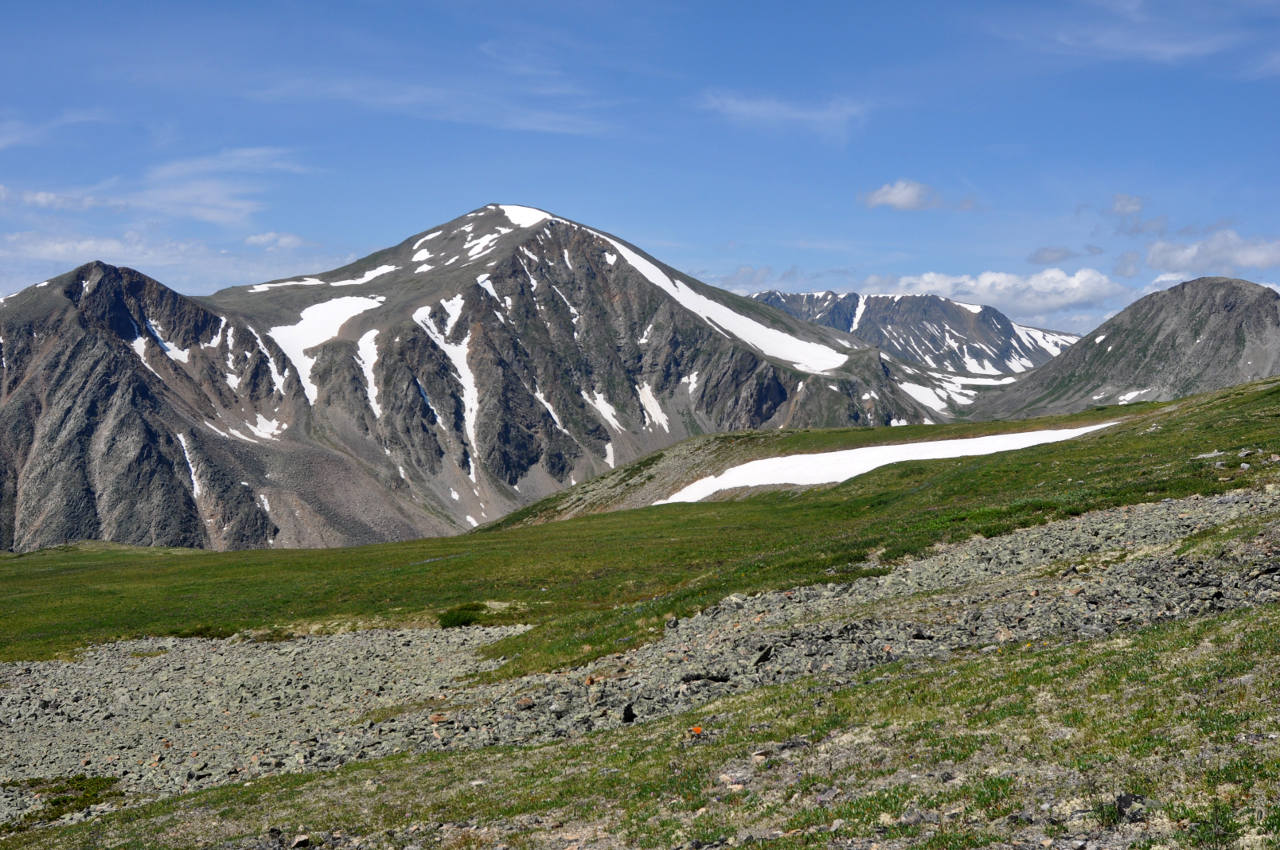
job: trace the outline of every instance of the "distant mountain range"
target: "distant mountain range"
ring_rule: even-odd
[[[1254,322],[1206,321],[1179,335],[1174,354],[1143,336],[1151,318],[1118,316],[1097,332],[1122,354],[1129,338],[1149,352],[1123,373],[1108,360],[1069,372],[1052,370],[1101,344],[1087,339],[1053,358],[1073,337],[1016,325],[995,310],[931,297],[763,294],[747,300],[699,282],[607,233],[529,207],[489,205],[334,271],[227,289],[206,297],[186,297],[137,272],[94,262],[5,298],[0,303],[0,547],[23,551],[79,539],[212,548],[343,545],[460,532],[689,436],[731,430],[929,423],[962,416],[1012,416],[1120,399],[1139,383],[1155,396],[1274,369],[1275,310]],[[1244,335],[1231,349],[1258,366],[1176,371],[1183,345],[1229,357],[1221,334]],[[1265,305],[1240,294],[1226,300],[1251,316]],[[1211,317],[1215,308],[1198,302],[1184,307]],[[1176,326],[1180,301],[1161,313]],[[1058,390],[1087,376],[1088,390]]]
[[[897,358],[933,369],[969,374],[1002,375],[1021,373],[1049,361],[1075,342],[1078,336],[1019,325],[992,307],[967,304],[934,295],[860,295],[856,293],[788,293],[772,290],[753,294],[749,297],[780,309],[800,319],[845,331],[854,337]]]

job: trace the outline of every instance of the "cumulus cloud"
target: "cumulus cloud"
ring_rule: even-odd
[[[1126,251],[1117,257],[1115,264],[1113,268],[1113,273],[1121,277],[1131,278],[1137,275],[1141,268],[1141,255],[1136,251]]]
[[[1097,270],[1085,267],[1070,275],[1058,268],[1049,268],[1029,275],[989,271],[976,275],[951,275],[931,272],[920,275],[873,279],[883,291],[917,294],[936,294],[956,300],[993,306],[1015,317],[1046,314],[1095,306],[1125,293],[1128,289]]]
[[[1188,243],[1158,241],[1149,246],[1146,261],[1148,265],[1167,274],[1183,278],[1207,274],[1231,274],[1241,268],[1266,269],[1280,266],[1280,239],[1245,239],[1232,229],[1224,229],[1215,232],[1205,239]]]
[[[847,135],[850,123],[863,118],[867,112],[867,105],[845,98],[834,98],[820,105],[790,103],[773,97],[755,97],[726,92],[706,92],[699,103],[703,109],[716,113],[736,123],[778,128],[795,127],[829,138],[844,140]]]
[[[251,235],[245,239],[245,243],[251,246],[261,247],[269,251],[295,249],[303,244],[302,238],[294,234],[270,231],[262,233]]]
[[[912,180],[900,179],[891,184],[886,184],[868,194],[865,199],[865,204],[870,208],[885,206],[900,210],[920,210],[938,206],[939,202],[935,190],[928,185]]]
[[[1043,246],[1034,251],[1028,258],[1028,262],[1040,265],[1052,265],[1078,256],[1077,252],[1069,248],[1061,246]]]

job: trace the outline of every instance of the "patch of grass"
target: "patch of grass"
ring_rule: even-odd
[[[441,612],[438,616],[438,621],[441,628],[453,628],[474,625],[481,622],[487,609],[483,603],[471,602],[455,606]]]
[[[42,806],[27,813],[17,821],[6,826],[0,826],[0,833],[7,829],[16,832],[28,830],[38,825],[56,820],[66,814],[81,811],[92,806],[122,796],[115,788],[119,780],[115,777],[77,775],[65,777],[35,778],[4,783],[6,787],[21,788],[42,797]]]

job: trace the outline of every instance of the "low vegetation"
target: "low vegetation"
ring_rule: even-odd
[[[390,845],[442,841],[448,846],[537,846],[606,836],[622,846],[667,847],[694,841],[769,839],[769,848],[821,847],[833,839],[904,840],[923,848],[957,848],[1121,830],[1135,846],[1232,847],[1239,838],[1272,847],[1280,826],[1280,608],[1268,606],[1195,621],[1176,622],[1094,642],[1008,646],[999,651],[966,653],[947,661],[887,665],[839,684],[807,680],[728,697],[684,715],[543,746],[395,756],[322,773],[280,776],[179,797],[108,815],[91,824],[64,826],[0,840],[0,848],[181,847],[261,834],[282,819],[292,834],[339,830],[347,834],[399,836]]]
[[[494,528],[458,537],[344,549],[217,553],[84,544],[0,559],[0,660],[54,657],[93,643],[140,635],[289,634],[393,624],[434,624],[440,616],[479,600],[502,603],[477,614],[487,623],[526,622],[536,627],[492,646],[491,653],[509,659],[494,675],[508,676],[578,664],[658,635],[668,617],[687,615],[730,593],[857,577],[884,570],[897,559],[976,534],[992,535],[1101,507],[1233,489],[1274,473],[1267,460],[1280,446],[1280,383],[1270,381],[1173,403],[1116,408],[1038,422],[717,436],[753,456],[1121,419],[1117,426],[1081,438],[1004,455],[896,464],[828,489],[771,492],[735,501],[657,507],[597,515],[534,527]]]

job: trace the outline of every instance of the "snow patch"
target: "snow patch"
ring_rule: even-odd
[[[699,501],[725,489],[778,485],[808,486],[838,483],[888,464],[909,460],[927,460],[982,455],[1015,450],[1074,438],[1116,423],[1109,422],[1070,429],[1058,429],[995,435],[972,438],[865,447],[840,451],[766,458],[733,467],[717,475],[700,479],[655,504]]]
[[[535,389],[533,392],[534,397],[540,402],[549,413],[558,429],[567,435],[569,434],[564,428],[558,414],[543,395],[540,390]]]
[[[442,231],[438,230],[429,233],[417,240],[412,247],[413,250],[417,250],[425,242],[441,235]]]
[[[1154,388],[1144,388],[1125,393],[1119,396],[1118,400],[1119,404],[1128,404],[1139,396],[1153,391]]]
[[[365,378],[368,402],[375,418],[380,418],[382,410],[378,401],[378,390],[375,382],[374,369],[378,356],[376,344],[377,329],[366,332],[361,336],[357,344],[357,352],[356,361],[361,368]]]
[[[603,395],[594,392],[589,397],[585,391],[581,391],[581,396],[611,427],[620,432],[624,430],[618,420],[616,410]]]
[[[938,412],[945,412],[947,408],[947,400],[935,389],[907,382],[899,383],[900,388],[918,402]]]
[[[658,425],[665,431],[669,432],[669,421],[653,391],[652,387],[646,382],[638,386],[638,395],[649,422]]]
[[[550,214],[538,209],[516,205],[499,205],[497,206],[516,227],[525,228],[534,227],[542,222],[553,218]]]
[[[617,259],[617,255],[609,252],[604,252],[604,258],[607,264],[611,266],[614,265]]]
[[[1105,340],[1106,336],[1105,333],[1094,338],[1094,344],[1101,344]],[[1196,341],[1199,342],[1199,340]]]
[[[615,468],[615,461],[614,448],[612,442],[606,444],[605,449],[605,461],[610,468]]]
[[[490,274],[481,274],[476,278],[476,283],[493,297],[495,301],[501,300],[500,299],[490,280]]]
[[[192,492],[193,498],[198,498],[201,493],[201,487],[194,470],[185,436],[181,434],[175,434],[182,448],[192,483]]]
[[[329,286],[336,287],[340,287],[357,285],[361,285],[397,269],[399,267],[392,265],[384,265],[368,271],[358,278],[349,279],[330,282]]]
[[[472,516],[468,515],[464,519],[473,527],[477,527],[478,523]]]
[[[247,428],[257,436],[264,439],[271,440],[276,440],[279,434],[284,430],[286,426],[279,423],[275,420],[265,418],[261,413],[257,413],[256,423],[245,423]]]
[[[316,358],[308,356],[305,352],[335,337],[345,322],[355,316],[379,306],[382,300],[358,296],[345,296],[310,306],[301,312],[300,319],[296,324],[273,327],[268,332],[297,368],[302,385],[310,403],[315,404],[318,393],[318,387],[311,382],[311,372]]]

